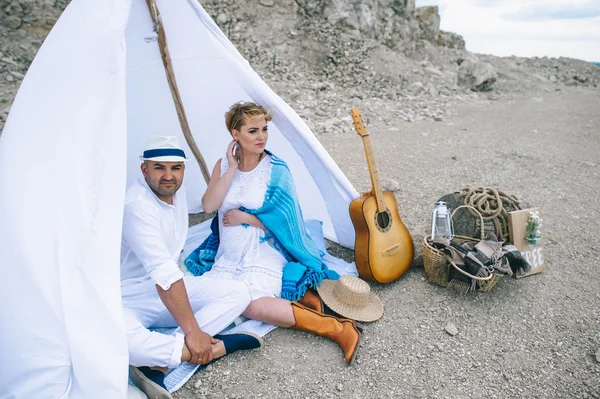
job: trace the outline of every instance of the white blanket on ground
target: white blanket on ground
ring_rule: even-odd
[[[211,232],[210,228],[211,220],[207,221],[192,227],[188,231],[188,235],[181,258],[180,266],[186,275],[192,275],[187,270],[183,264],[183,260],[208,237]],[[165,378],[165,384],[169,392],[174,392],[183,386],[201,366],[186,363],[182,363],[178,368],[169,370]],[[262,337],[277,327],[254,320],[244,320],[240,318],[237,325],[232,325],[222,332],[227,333],[250,332]],[[329,269],[336,271],[339,275],[349,275],[358,276],[358,272],[354,263],[349,263],[327,254],[323,257],[323,261]],[[318,247],[324,251],[326,247],[324,240],[320,222],[313,220],[305,221],[307,230],[311,238],[316,242]],[[169,334],[176,329],[153,329],[156,331]]]

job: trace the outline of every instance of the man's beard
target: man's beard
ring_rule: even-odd
[[[156,185],[148,183],[153,192],[159,197],[171,197],[177,192],[181,185],[175,180],[168,181],[161,181]],[[165,188],[161,185],[165,183],[173,183],[173,187]]]

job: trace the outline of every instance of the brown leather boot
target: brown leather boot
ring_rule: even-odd
[[[324,313],[324,304],[320,297],[312,290],[308,289],[305,294],[298,302],[303,305],[320,313]]]
[[[346,362],[350,365],[354,360],[358,350],[361,334],[352,320],[340,320],[334,316],[324,314],[316,311],[296,302],[291,303],[296,324],[291,328],[307,332],[311,332],[331,339],[337,343],[344,353]]]
[[[322,300],[319,295],[312,290],[308,289],[305,294],[298,302],[306,307],[317,311],[317,312],[325,314],[325,306]],[[364,328],[363,325],[351,319],[344,318],[338,316],[338,321],[348,322],[352,322],[359,332],[362,334]]]

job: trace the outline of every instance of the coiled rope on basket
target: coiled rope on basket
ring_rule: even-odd
[[[484,222],[491,221],[495,228],[498,238],[505,241],[509,239],[507,208],[511,211],[522,209],[518,200],[515,196],[509,195],[505,193],[497,188],[481,187],[476,188],[468,186],[460,190],[460,195],[463,199],[463,204],[471,206],[478,210],[483,218]],[[478,217],[473,210],[467,208],[467,211],[473,216]],[[484,225],[480,227],[484,230]]]

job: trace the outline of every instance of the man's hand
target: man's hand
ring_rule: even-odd
[[[185,335],[185,342],[187,347],[191,354],[191,358],[189,363],[196,364],[206,364],[213,360],[213,356],[212,345],[219,341],[214,339],[209,335],[199,329],[197,330]]]
[[[165,305],[185,334],[185,346],[181,360],[186,360],[194,364],[205,364],[209,362],[213,359],[212,344],[218,342],[201,330],[196,319],[191,307],[183,279],[180,279],[172,284],[168,290],[165,290],[158,285],[156,286],[159,296]],[[185,348],[189,351],[190,359],[188,360]]]

